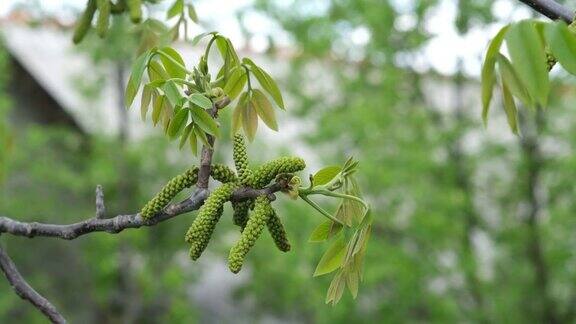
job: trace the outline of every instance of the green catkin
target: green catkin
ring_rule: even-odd
[[[241,184],[247,184],[251,176],[251,171],[248,164],[247,150],[244,138],[241,134],[237,134],[234,136],[233,147],[233,158],[238,176]]]
[[[238,186],[234,183],[225,183],[213,191],[199,210],[198,215],[188,230],[185,236],[186,242],[191,243],[190,255],[193,260],[198,259],[208,244],[209,240],[222,213],[224,203],[229,200],[234,190]]]
[[[193,185],[197,182],[198,172],[198,167],[192,167],[185,172],[171,179],[142,209],[140,213],[144,219],[150,219],[159,212],[181,191],[185,188],[191,187]]]
[[[253,200],[245,200],[247,201],[236,202],[232,202],[233,212],[233,220],[234,224],[240,227],[241,231],[243,231],[245,227],[248,220],[248,215],[250,208],[251,204],[253,204]]]
[[[234,182],[237,180],[235,172],[232,169],[225,165],[221,164],[214,164],[211,168],[211,174],[212,178],[222,183]]]
[[[266,163],[261,166],[256,170],[253,173],[250,185],[255,188],[260,189],[266,186],[280,174],[285,173],[292,173],[300,171],[306,167],[305,162],[302,158],[296,157],[282,157]]]
[[[126,0],[129,13],[131,21],[135,23],[139,23],[141,21],[142,17],[142,13],[141,4],[142,6],[141,0]]]
[[[88,0],[86,8],[82,15],[79,19],[74,30],[73,41],[76,44],[80,43],[87,33],[91,25],[91,23],[97,7],[96,0]]]
[[[268,218],[266,224],[269,231],[278,249],[283,252],[287,252],[292,248],[288,240],[286,232],[284,227],[279,217],[274,210],[270,205],[271,214]]]
[[[242,232],[240,238],[230,251],[228,263],[229,268],[233,273],[237,273],[241,270],[244,259],[246,255],[253,246],[260,235],[271,214],[270,200],[266,196],[261,196],[256,199],[254,209],[249,218],[245,228]]]
[[[110,0],[97,0],[97,4],[99,13],[98,15],[96,27],[97,33],[100,38],[104,38],[106,35],[108,30],[110,13],[111,9],[111,5]]]

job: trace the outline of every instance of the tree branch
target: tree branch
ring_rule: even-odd
[[[195,191],[191,197],[178,203],[169,205],[165,210],[149,220],[143,219],[139,213],[135,214],[121,215],[106,219],[91,218],[77,223],[62,225],[31,222],[22,222],[6,217],[0,216],[0,233],[6,233],[18,236],[25,236],[30,238],[38,236],[62,238],[60,239],[71,240],[83,235],[94,232],[118,233],[129,228],[139,228],[145,226],[152,226],[177,216],[200,208],[204,201],[208,196],[209,190],[200,188]],[[283,189],[287,184],[279,182],[262,189],[255,189],[247,187],[236,189],[232,196],[231,201],[240,201],[257,197],[263,195],[270,195]]]
[[[575,13],[571,10],[553,0],[518,0],[521,2],[531,7],[536,11],[540,13],[553,20],[562,20],[569,24],[573,21],[575,17]]]
[[[16,293],[19,296],[23,299],[28,301],[44,314],[52,323],[67,323],[64,318],[50,302],[31,287],[21,275],[15,265],[0,244],[0,268]]]

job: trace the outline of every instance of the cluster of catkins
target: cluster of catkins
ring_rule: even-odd
[[[241,187],[249,187],[255,189],[262,189],[282,174],[288,174],[300,171],[306,167],[303,159],[296,157],[283,157],[264,164],[252,171],[249,166],[244,138],[238,134],[234,138],[233,156],[236,172],[224,165],[218,164],[213,165],[211,169],[211,177],[223,184],[211,193],[200,209],[196,218],[185,235],[185,241],[191,244],[190,255],[193,260],[198,259],[206,248],[218,221],[222,215],[224,202],[231,201],[234,190]],[[290,251],[290,247],[283,224],[271,205],[271,199],[266,194],[258,197],[241,201],[232,201],[234,224],[240,227],[241,233],[240,238],[232,248],[229,255],[229,267],[232,272],[236,273],[240,271],[245,257],[266,226],[278,249],[284,252]],[[194,167],[169,181],[167,185],[151,200],[144,207],[141,212],[142,217],[148,219],[159,213],[175,196],[178,192],[196,183],[198,175],[198,168]]]
[[[131,20],[135,23],[139,23],[142,18],[142,0],[118,0],[114,2],[110,0],[88,0],[86,8],[76,25],[73,37],[73,42],[76,44],[80,43],[87,33],[91,26],[93,18],[98,10],[98,14],[96,20],[96,31],[99,37],[105,37],[108,30],[110,18],[111,14],[121,14],[128,10]]]

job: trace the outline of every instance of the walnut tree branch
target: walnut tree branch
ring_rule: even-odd
[[[553,20],[562,20],[569,24],[574,20],[575,16],[575,12],[553,0],[518,0],[521,2],[531,7],[536,11]]]
[[[15,291],[17,295],[23,299],[28,301],[44,314],[52,323],[67,323],[64,318],[50,302],[31,287],[21,275],[9,256],[0,244],[0,269],[4,274],[10,284]]]
[[[94,232],[118,233],[126,229],[133,228],[139,228],[145,226],[152,226],[177,216],[200,208],[209,193],[207,189],[198,188],[191,197],[186,199],[181,202],[169,205],[160,213],[151,219],[146,221],[139,213],[134,214],[120,215],[110,218],[104,219],[92,218],[76,223],[63,225],[32,222],[22,222],[6,217],[0,216],[0,233],[5,233],[17,236],[25,236],[30,238],[38,236],[62,238],[60,239],[71,240],[83,235]],[[247,187],[239,188],[235,190],[230,201],[240,201],[257,197],[263,195],[269,195],[284,189],[285,183],[278,182],[262,189],[255,189]]]

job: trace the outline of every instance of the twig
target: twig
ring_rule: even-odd
[[[65,319],[49,301],[33,289],[26,281],[19,272],[15,265],[0,244],[0,268],[16,293],[19,296],[23,299],[28,301],[44,314],[53,323],[66,323]]]
[[[70,224],[62,225],[31,222],[22,222],[6,217],[0,217],[0,233],[6,233],[18,236],[25,236],[30,238],[38,236],[62,238],[60,239],[71,240],[83,235],[94,232],[118,233],[129,228],[139,228],[145,226],[152,226],[177,216],[197,209],[201,206],[208,195],[208,189],[197,189],[191,197],[178,203],[169,205],[165,210],[149,220],[143,219],[140,214],[119,215],[112,218],[105,219],[91,218],[81,222]],[[282,183],[275,183],[263,189],[254,189],[247,187],[236,189],[232,196],[231,201],[242,201],[248,199],[255,198],[259,196],[272,194],[283,189]]]
[[[102,219],[105,218],[106,208],[105,209],[104,199],[104,195],[103,190],[101,185],[97,185],[96,190],[96,203],[95,201],[96,209],[96,213],[95,217],[98,219]]]
[[[207,189],[208,187],[212,161],[214,143],[215,141],[215,137],[211,135],[207,134],[208,145],[203,145],[201,154],[200,165],[198,175],[197,187],[201,189]],[[218,112],[218,107],[214,102],[210,111],[210,116],[216,120]]]
[[[561,19],[567,23],[571,23],[575,17],[575,13],[571,10],[553,0],[518,0],[521,2],[531,7],[536,11],[540,13],[553,20]]]

